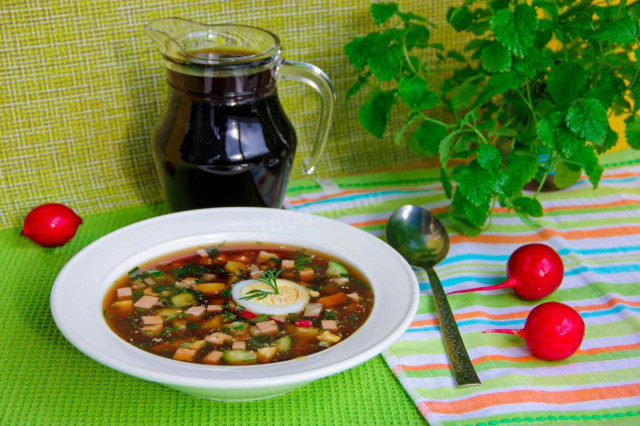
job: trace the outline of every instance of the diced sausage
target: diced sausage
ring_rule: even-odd
[[[215,351],[211,351],[208,355],[203,358],[203,363],[212,365],[216,365],[220,364],[221,361],[223,356],[223,352],[214,350]]]
[[[207,305],[206,309],[208,313],[209,312],[213,312],[211,313],[218,312],[222,312],[223,310],[223,306],[221,305]]]
[[[134,307],[139,308],[145,309],[149,309],[156,305],[158,302],[158,297],[147,295],[143,295],[135,304],[134,302]]]
[[[184,312],[188,315],[197,316],[195,317],[200,317],[205,313],[206,309],[206,307],[202,306],[192,306]]]
[[[216,345],[224,344],[227,341],[231,341],[232,337],[229,335],[220,332],[216,332],[204,338],[209,343]]]
[[[268,334],[274,334],[279,332],[279,328],[274,320],[269,320],[262,322],[256,323],[256,326],[261,333]]]
[[[244,341],[234,341],[232,345],[232,350],[246,350],[246,342]]]
[[[352,293],[348,294],[347,293],[347,298],[348,298],[355,302],[360,302],[360,298],[357,292]]]
[[[132,298],[132,288],[130,287],[125,287],[121,288],[117,288],[117,300],[128,300]]]
[[[147,325],[163,324],[163,320],[162,316],[156,315],[152,316],[142,316],[141,318],[144,324]]]
[[[323,330],[331,331],[332,332],[336,332],[338,331],[337,322],[334,320],[322,320],[321,322],[321,326]]]
[[[195,355],[197,351],[194,349],[186,348],[182,348],[182,347],[177,349],[173,356],[173,359],[176,360],[191,362],[195,356]]]

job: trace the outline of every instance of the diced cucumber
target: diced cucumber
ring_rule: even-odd
[[[277,348],[280,353],[284,353],[288,352],[290,348],[292,343],[292,338],[288,335],[287,335],[280,338],[274,342],[274,346]]]
[[[348,269],[343,265],[339,263],[332,260],[330,260],[326,271],[326,275],[330,277],[341,277],[346,275],[347,277],[349,274]]]
[[[171,297],[171,301],[172,305],[179,308],[195,304],[195,298],[191,293],[187,292],[183,292],[175,295]]]
[[[235,365],[248,365],[257,363],[257,355],[255,351],[245,350],[225,350],[223,353],[223,357],[228,364]]]

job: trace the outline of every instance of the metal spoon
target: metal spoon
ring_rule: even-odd
[[[391,216],[386,226],[386,234],[387,242],[403,256],[411,265],[425,269],[428,275],[443,336],[445,348],[451,365],[454,378],[458,386],[464,386],[477,385],[481,383],[475,371],[465,347],[442,285],[433,267],[445,258],[450,246],[448,234],[441,222],[428,211],[420,207],[409,205],[405,205],[396,210]]]

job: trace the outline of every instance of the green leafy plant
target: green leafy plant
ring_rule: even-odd
[[[359,109],[359,120],[367,131],[379,138],[385,134],[391,114],[402,114],[403,124],[395,135],[396,144],[406,142],[411,150],[426,157],[440,156],[441,180],[450,203],[447,212],[451,223],[466,235],[478,235],[487,225],[494,206],[499,205],[512,209],[527,223],[544,214],[537,197],[550,176],[557,188],[572,186],[584,172],[595,189],[604,170],[597,157],[617,144],[618,135],[609,126],[608,115],[625,115],[625,137],[631,148],[640,149],[640,119],[638,112],[640,95],[639,60],[640,56],[638,18],[640,14],[640,3],[581,0],[540,1],[494,0],[490,1],[466,1],[459,6],[449,8],[446,18],[454,30],[469,37],[463,49],[451,49],[430,40],[434,25],[417,14],[401,12],[395,3],[371,4],[371,14],[378,27],[377,31],[352,39],[344,47],[345,54],[357,72],[357,80],[347,93],[347,100],[362,90],[368,90],[366,99]],[[534,191],[522,193],[525,185],[532,181],[538,183]]]

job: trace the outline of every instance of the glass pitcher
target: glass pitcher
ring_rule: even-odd
[[[315,142],[310,157],[303,162],[305,173],[311,173],[317,165],[326,144],[334,113],[335,93],[328,77],[318,68],[310,64],[282,60],[279,37],[268,31],[250,26],[226,24],[206,25],[179,18],[163,18],[149,23],[144,29],[159,48],[164,60],[169,91],[167,105],[152,134],[152,145],[155,165],[171,211],[177,211],[207,207],[238,206],[282,207],[283,200],[297,144],[296,134],[279,101],[276,85],[278,79],[300,80],[313,87],[320,95],[320,115]]]

